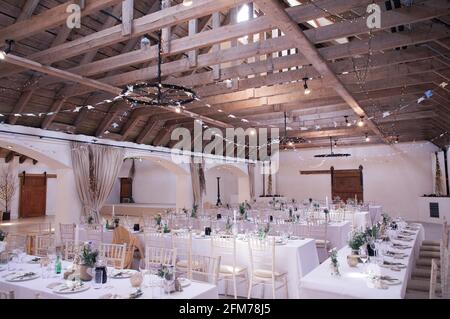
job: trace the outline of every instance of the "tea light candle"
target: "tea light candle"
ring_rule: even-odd
[[[79,227],[78,223],[75,227],[75,245],[78,245],[79,241]]]

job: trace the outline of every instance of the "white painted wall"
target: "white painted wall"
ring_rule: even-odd
[[[143,204],[163,204],[176,205],[176,175],[157,163],[147,160],[135,160],[135,176],[133,182],[133,198],[136,203]],[[114,186],[113,190],[107,201],[110,204],[115,204],[120,202],[120,179],[118,179]],[[131,164],[131,160],[127,160],[122,167],[119,177],[128,177]]]
[[[217,177],[220,177],[220,188],[221,200],[223,205],[230,204],[230,205],[238,203],[238,177],[234,174],[228,170],[224,168],[219,166],[220,167],[214,167],[206,171],[205,175],[206,183],[206,197],[205,201],[215,205],[217,201]]]
[[[393,215],[400,215],[412,219],[416,219],[418,215],[418,197],[433,192],[433,178],[431,160],[433,153],[438,150],[433,144],[426,142],[419,143],[408,143],[393,145],[362,146],[347,148],[339,148],[334,152],[343,152],[353,154],[348,158],[314,158],[315,154],[329,152],[327,148],[290,151],[284,151],[280,153],[280,167],[277,180],[277,189],[281,195],[299,200],[310,198],[325,200],[326,195],[331,199],[331,181],[329,175],[300,175],[299,170],[326,170],[333,166],[337,169],[356,169],[362,164],[364,168],[364,196],[366,201],[378,203],[382,205],[387,212]]]

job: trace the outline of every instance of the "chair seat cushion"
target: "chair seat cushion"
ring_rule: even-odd
[[[327,240],[317,239],[315,241],[317,247],[328,247],[330,245],[330,241]]]
[[[221,265],[219,270],[221,274],[230,274],[230,275],[234,273],[235,275],[240,274],[245,272],[247,268],[238,266],[235,266],[233,272],[233,266],[231,265]]]
[[[254,276],[262,278],[272,278],[272,271],[270,270],[260,269],[256,269],[253,274],[254,274]],[[275,278],[280,277],[284,275],[285,275],[285,273],[281,273],[276,271],[273,273]]]
[[[187,269],[188,267],[188,260],[187,260],[183,259],[185,260],[180,260],[176,262],[176,267],[180,268],[184,268]],[[200,267],[200,263],[197,261],[192,261],[191,267],[193,268],[191,269],[198,269]]]

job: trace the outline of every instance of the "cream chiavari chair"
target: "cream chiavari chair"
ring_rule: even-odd
[[[101,243],[99,249],[99,257],[104,261],[107,266],[116,268],[117,269],[123,269],[125,264],[125,259],[127,250],[126,249],[127,244],[109,244]]]
[[[103,226],[99,224],[93,224],[89,225],[86,225],[86,240],[92,242],[93,247],[94,247],[98,248],[103,242]]]
[[[211,255],[214,257],[221,257],[221,264],[219,269],[219,273],[218,280],[224,280],[225,284],[225,294],[228,295],[228,283],[231,281],[233,285],[234,298],[237,299],[237,284],[243,282],[247,281],[247,268],[243,265],[238,265],[237,261],[236,246],[236,236],[213,235],[211,238]]]
[[[36,256],[43,257],[47,256],[49,253],[53,253],[52,250],[55,249],[55,240],[54,236],[47,234],[43,235],[36,235],[35,238],[35,246],[34,253]]]
[[[161,247],[147,246],[146,248],[145,259],[146,269],[148,270],[152,268],[152,266],[160,266],[160,265],[168,267],[171,266],[175,266],[176,260],[176,249],[165,248]]]
[[[15,292],[13,291],[0,291],[0,300],[11,299],[15,299]]]
[[[193,280],[210,283],[214,285],[217,285],[219,274],[221,256],[215,257],[199,255],[192,255],[191,258],[192,266],[188,274],[188,277]]]
[[[153,228],[145,228],[144,231],[144,239],[145,247],[150,247],[171,248],[171,245],[172,246],[170,242],[171,239],[167,238],[167,236],[161,232],[160,232]]]
[[[319,248],[325,249],[325,252],[328,254],[330,243],[330,242],[327,237],[327,231],[328,225],[323,221],[325,220],[315,219],[312,219],[308,220],[308,237],[311,238],[315,239],[316,247]]]
[[[172,248],[177,250],[177,260],[175,266],[175,272],[178,274],[190,274],[190,270],[198,266],[199,265],[192,264],[192,234],[189,232],[182,232],[178,233],[173,233],[171,237],[172,237]]]
[[[76,245],[74,240],[66,240],[63,244],[63,248],[64,254],[63,256],[64,260],[69,261],[73,261],[78,253],[80,248],[80,243],[77,244]]]
[[[25,252],[27,249],[28,243],[28,239],[27,235],[15,233],[8,233],[6,240],[7,245],[6,247],[9,252],[10,252],[17,249]]]
[[[439,272],[440,270],[441,289],[442,293],[444,296],[448,296],[449,290],[448,284],[449,274],[449,253],[448,246],[445,246],[445,242],[446,241],[442,240],[440,250],[440,267]]]
[[[74,224],[64,224],[60,223],[59,226],[60,233],[60,237],[61,243],[63,243],[67,240],[74,240],[75,238],[75,229],[76,225]]]
[[[430,282],[429,295],[429,299],[438,299],[436,292],[438,284],[437,285],[438,266],[436,259],[432,259],[431,262],[431,273]]]
[[[304,238],[308,237],[309,234],[307,225],[298,223],[294,223],[293,225],[292,223],[293,236],[299,237],[300,238]]]
[[[265,290],[266,285],[270,285],[272,289],[272,295],[273,299],[276,299],[276,291],[284,287],[285,288],[286,298],[288,298],[287,273],[277,271],[275,263],[276,253],[275,238],[273,237],[267,238],[262,240],[256,237],[250,237],[248,240],[248,244],[250,260],[250,279],[248,293],[248,299],[251,298],[253,287],[260,285],[262,286],[262,298],[264,298]]]

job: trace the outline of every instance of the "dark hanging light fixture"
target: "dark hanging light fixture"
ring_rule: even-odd
[[[161,69],[162,61],[162,30],[158,30],[158,64],[157,83],[152,83],[144,82],[129,86],[122,92],[123,98],[133,105],[153,106],[174,107],[177,113],[181,112],[180,107],[199,99],[194,90],[178,85],[162,83],[162,73]],[[160,10],[162,10],[162,0],[160,0]]]
[[[333,150],[333,140],[331,136],[330,137],[330,148],[331,150],[329,154],[319,154],[314,156],[314,157],[319,158],[337,157],[347,157],[351,156],[351,154],[345,153],[346,154],[338,153],[334,153]]]
[[[304,138],[300,137],[288,137],[287,134],[287,114],[288,113],[284,112],[284,138],[283,136],[280,140],[280,145],[286,147],[293,147],[297,144],[305,143],[306,141]]]
[[[309,95],[311,93],[311,89],[308,86],[307,82],[309,79],[310,78],[307,77],[303,78],[304,84],[304,93],[305,95]]]

